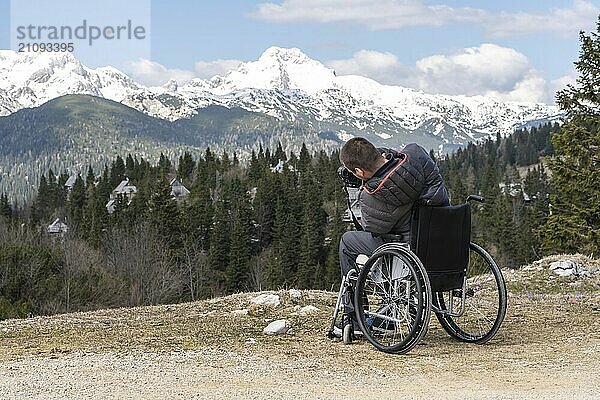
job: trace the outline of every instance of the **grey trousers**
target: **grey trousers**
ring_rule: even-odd
[[[381,237],[373,237],[370,232],[360,231],[348,231],[343,234],[340,241],[339,250],[339,257],[342,277],[344,277],[351,269],[356,267],[355,259],[359,254],[363,254],[367,256],[371,256],[376,248],[385,243]]]

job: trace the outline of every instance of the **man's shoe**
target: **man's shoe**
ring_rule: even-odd
[[[373,333],[384,334],[393,334],[396,330],[395,323],[392,321],[378,317],[370,317],[366,319],[366,325],[370,328]],[[376,312],[385,315],[388,308],[387,306],[381,306]]]

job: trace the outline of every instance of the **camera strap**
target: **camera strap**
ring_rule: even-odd
[[[347,185],[344,185],[344,190],[346,194],[346,197],[349,211],[353,222],[357,231],[362,231],[364,230],[362,226],[356,217],[352,210],[352,206],[350,201],[349,192],[347,188]]]

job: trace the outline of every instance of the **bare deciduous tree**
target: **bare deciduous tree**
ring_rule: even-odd
[[[179,269],[172,260],[168,250],[158,235],[146,224],[139,224],[132,230],[115,228],[105,234],[104,245],[106,260],[112,272],[122,278],[129,296],[125,303],[133,306],[163,303],[173,299],[182,289],[181,274]]]

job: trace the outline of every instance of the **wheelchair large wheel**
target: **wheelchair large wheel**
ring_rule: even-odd
[[[493,338],[499,329],[505,315],[507,304],[507,294],[504,279],[499,268],[491,256],[482,248],[474,243],[470,243],[469,264],[467,270],[467,277],[465,289],[464,313],[460,317],[455,317],[442,313],[436,313],[437,318],[446,332],[455,339],[466,342],[482,344]],[[458,310],[461,306],[463,291],[459,289],[451,292],[436,292],[433,296],[433,307],[444,310],[449,302],[449,295],[453,296],[453,309]]]
[[[366,339],[378,349],[388,353],[402,354],[411,350],[421,339],[427,331],[430,316],[431,304],[431,289],[428,277],[419,259],[405,247],[398,244],[390,243],[379,247],[364,265],[358,278],[354,295],[354,303],[356,307],[356,319]]]

